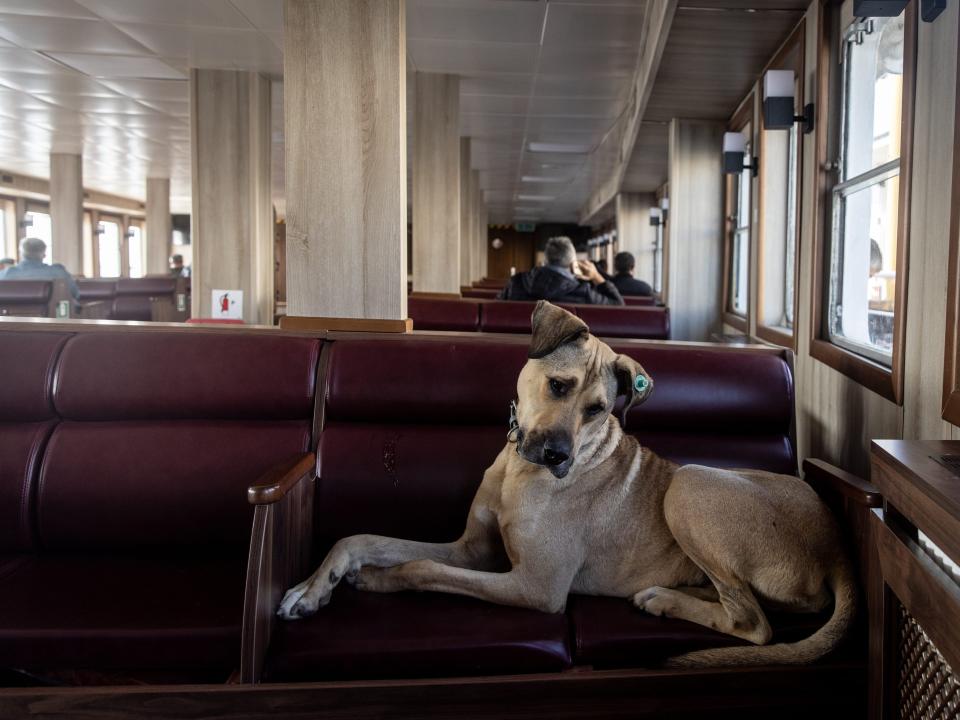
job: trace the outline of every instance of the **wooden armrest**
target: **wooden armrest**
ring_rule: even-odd
[[[804,479],[817,490],[829,489],[860,505],[871,508],[877,508],[882,506],[882,496],[879,490],[875,485],[856,476],[821,460],[813,459],[808,459],[803,462]]]
[[[282,499],[300,480],[309,475],[315,467],[316,459],[314,453],[304,453],[293,457],[275,466],[269,470],[253,485],[248,488],[247,496],[249,504],[258,505],[272,504]]]

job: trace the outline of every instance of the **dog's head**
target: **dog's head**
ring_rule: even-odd
[[[545,301],[539,301],[532,315],[532,335],[528,361],[520,373],[517,389],[518,451],[525,460],[548,468],[555,477],[562,478],[569,472],[581,447],[596,433],[603,429],[618,397],[626,396],[624,411],[648,398],[653,388],[652,380],[640,364],[628,356],[615,353],[610,347],[591,335],[586,324],[574,315]]]

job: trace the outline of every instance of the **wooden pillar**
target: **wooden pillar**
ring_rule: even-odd
[[[210,318],[212,290],[243,290],[243,319],[249,323],[273,323],[273,248],[270,159],[271,139],[270,114],[270,80],[264,76],[253,72],[192,69],[191,74],[191,147],[193,163],[191,241],[193,248],[192,283],[192,316]]]
[[[654,193],[618,193],[616,202],[617,252],[625,251],[634,255],[635,262],[634,278],[648,282],[652,287],[654,280],[655,246],[657,228],[650,225],[649,210],[658,204]],[[614,273],[611,257],[608,261],[608,272]]]
[[[481,217],[482,191],[480,187],[478,170],[471,170],[471,266],[472,280],[479,280],[483,278],[481,267],[481,236],[480,229]]]
[[[488,235],[489,213],[481,190],[480,197],[480,224],[479,222],[480,237],[478,245],[479,251],[479,260],[480,264],[479,273],[481,278],[488,278],[488,260],[489,248]]]
[[[404,331],[413,325],[407,320],[406,257],[406,79],[405,8],[403,0],[285,0],[284,83],[287,214],[287,315],[282,322],[283,327]]]
[[[471,145],[470,138],[464,137],[460,139],[460,182],[459,186],[460,204],[460,286],[469,286],[474,278],[472,262],[474,253],[473,249],[472,200]]]
[[[172,222],[170,210],[170,178],[148,178],[146,182],[146,243],[145,272],[149,275],[167,275],[172,235]]]
[[[48,249],[47,262],[63,264],[71,274],[81,274],[83,270],[83,250],[82,235],[83,211],[82,157],[78,154],[50,153],[50,182],[49,187],[50,199],[51,235],[52,248]]]
[[[456,75],[417,73],[415,87],[412,201],[413,227],[413,292],[459,297],[460,239],[459,79]]]
[[[707,341],[720,328],[721,284],[723,261],[723,175],[721,165],[723,125],[711,122],[675,119],[670,123],[669,144],[670,230],[667,240],[668,274],[668,303],[671,314],[671,336],[678,340]]]

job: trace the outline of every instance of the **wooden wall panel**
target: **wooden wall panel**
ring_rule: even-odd
[[[719,329],[719,318],[723,238],[722,204],[721,139],[724,127],[721,123],[674,119],[670,128],[670,172],[669,177],[671,212],[669,236],[666,241],[669,246],[669,295],[667,300],[671,310],[671,335],[672,339],[706,341]]]
[[[172,218],[170,212],[170,178],[148,178],[146,182],[146,218],[145,239],[146,243],[145,266],[145,274],[167,274],[169,265],[170,247],[172,240]]]
[[[473,278],[473,227],[471,223],[472,197],[471,148],[471,139],[463,136],[460,140],[460,151],[459,155],[460,169],[459,196],[460,226],[460,286],[469,286]]]
[[[460,283],[460,198],[459,77],[454,75],[417,72],[415,86],[412,203],[413,251],[413,291],[458,294]]]
[[[287,299],[289,316],[399,320],[407,316],[407,226],[405,6],[403,0],[285,0],[284,97],[287,212]]]
[[[657,228],[650,225],[649,210],[658,204],[654,193],[628,193],[622,192],[617,195],[616,204],[616,221],[618,250],[633,253],[636,263],[634,276],[653,285],[654,275],[654,258],[656,234]],[[612,275],[614,271],[612,266],[608,270]]]

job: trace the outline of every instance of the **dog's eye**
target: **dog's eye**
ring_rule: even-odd
[[[604,410],[605,406],[601,403],[597,403],[587,407],[585,411],[587,416],[593,417],[599,414]]]
[[[558,380],[554,379],[549,379],[549,386],[554,395],[560,397],[564,396],[567,390],[566,386]]]

